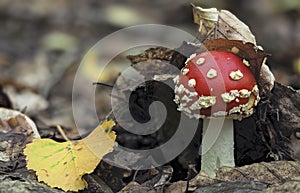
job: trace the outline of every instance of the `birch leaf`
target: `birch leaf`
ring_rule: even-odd
[[[55,141],[51,139],[35,139],[32,143],[28,144],[24,150],[24,153],[27,158],[27,168],[35,170],[39,181],[43,181],[51,187],[58,187],[65,191],[77,191],[83,189],[87,186],[87,182],[81,178],[85,174],[91,173],[99,163],[104,155],[112,151],[116,135],[111,129],[115,125],[114,121],[105,121],[85,138],[81,140],[73,141],[68,141],[61,143]]]

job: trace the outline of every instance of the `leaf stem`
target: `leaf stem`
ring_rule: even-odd
[[[62,136],[66,141],[70,141],[63,130],[60,125],[58,125],[56,126],[58,130]]]

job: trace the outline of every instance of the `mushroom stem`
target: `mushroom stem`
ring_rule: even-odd
[[[211,178],[215,178],[217,169],[223,166],[233,167],[235,166],[234,157],[234,136],[233,119],[229,118],[225,118],[219,117],[221,118],[214,118],[210,119],[206,118],[203,119],[203,128],[202,147],[201,170],[205,173]]]

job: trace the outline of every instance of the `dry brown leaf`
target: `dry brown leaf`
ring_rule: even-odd
[[[219,13],[219,23],[218,29],[219,33],[224,35],[225,37],[223,38],[239,40],[243,41],[250,42],[256,45],[256,42],[255,37],[252,33],[247,25],[241,21],[234,15],[230,12],[226,10],[221,10]]]
[[[275,78],[269,67],[266,63],[266,58],[265,58],[261,67],[260,73],[261,87],[265,88],[266,90],[271,91],[274,87],[275,82]]]
[[[159,47],[155,48],[150,48],[146,50],[142,53],[137,55],[129,55],[128,54],[127,59],[129,59],[132,64],[135,64],[144,61],[152,60],[155,59],[160,60],[164,60],[168,61],[170,60],[173,53],[173,51],[167,48],[162,47]]]
[[[199,28],[198,33],[199,31],[200,37],[207,39],[213,39],[222,38],[226,39],[239,40],[252,43],[256,45],[255,37],[252,33],[247,25],[241,21],[234,15],[230,12],[226,10],[221,10],[219,11],[215,8],[211,8],[207,9],[199,7],[193,6],[194,22],[199,24]]]
[[[140,185],[140,184],[134,181],[133,181],[129,183],[123,188],[123,189],[118,192],[121,193],[146,193],[150,191],[150,188],[148,187],[143,186],[145,185]]]
[[[279,186],[271,188],[265,189],[267,190],[262,191],[262,193],[281,193],[286,192],[295,193],[300,192],[300,182],[299,180],[297,181],[290,181],[283,184]]]
[[[189,191],[193,191],[200,187],[207,186],[211,186],[218,183],[223,182],[233,182],[238,181],[247,182],[253,181],[258,182],[262,184],[266,184],[269,187],[275,187],[280,186],[287,181],[293,182],[297,181],[299,184],[300,168],[300,162],[286,161],[276,161],[268,163],[262,162],[235,168],[225,167],[220,168],[217,172],[217,179],[212,179],[202,172],[199,172],[194,178],[190,180],[189,187]],[[176,185],[180,185],[185,186],[184,182]]]
[[[22,113],[18,111],[4,108],[0,108],[0,131],[4,133],[12,132],[16,133],[20,133],[32,139],[33,138],[40,138],[37,128],[35,124],[29,117]]]
[[[277,186],[289,180],[292,180],[299,176],[300,176],[300,163],[291,161],[273,161],[275,162],[264,163],[266,162],[256,163],[237,168],[233,168],[225,167],[220,168],[217,173],[217,179],[222,181],[251,180],[255,180],[269,185],[270,186]]]

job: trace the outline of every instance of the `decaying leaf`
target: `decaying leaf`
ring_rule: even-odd
[[[133,65],[134,64],[144,61],[147,61],[155,59],[162,60],[170,60],[173,53],[173,51],[167,48],[162,47],[159,47],[155,48],[150,48],[146,50],[142,53],[137,55],[129,55],[128,54],[127,59],[129,59]]]
[[[278,116],[280,117],[276,117],[273,121],[278,129],[282,128],[283,130],[282,131],[285,136],[289,136],[298,129],[300,128],[300,92],[297,91],[291,87],[276,82],[273,92],[271,93],[270,100],[271,104],[277,109],[278,109]]]
[[[35,124],[29,117],[22,113],[18,111],[4,108],[0,108],[0,131],[4,133],[12,132],[17,133],[23,134],[29,138],[31,139],[34,138],[40,138],[40,136],[37,129]]]
[[[263,77],[261,78],[260,79],[260,83],[261,87],[266,88],[264,89],[270,91],[274,88],[275,82],[275,78],[268,65],[266,65],[266,58],[265,58],[262,64],[260,72],[260,77]]]
[[[256,163],[237,168],[222,167],[217,173],[217,179],[224,181],[249,180],[255,180],[269,185],[270,186],[277,186],[284,183],[288,180],[292,180],[300,176],[300,166],[299,162],[285,161],[275,161],[277,162],[264,163],[266,162]]]
[[[206,34],[207,34],[213,30],[218,22],[219,14],[218,10],[215,8],[206,8],[196,7],[192,4],[193,7],[194,23],[200,24],[199,31],[200,32],[205,30],[206,31],[201,33]]]
[[[131,175],[131,171],[127,170],[124,169],[115,165],[114,163],[116,163],[114,159],[111,164],[109,162],[101,161],[93,173],[91,177],[94,178],[94,185],[98,184],[99,187],[100,185],[102,189],[106,187],[101,184],[105,183],[113,192],[117,192],[118,191],[125,186],[126,183],[122,180],[127,177]],[[114,154],[118,146],[116,146],[113,152],[108,154],[105,156],[107,160],[112,160],[111,155]],[[90,188],[90,182],[89,184],[89,190]],[[83,178],[86,179],[86,177]],[[108,191],[103,191],[106,192]]]
[[[21,164],[23,159],[21,158],[23,150],[26,144],[30,142],[34,139],[40,137],[36,127],[34,123],[30,118],[18,111],[4,108],[0,108],[0,171],[6,171],[4,172],[13,171],[18,168]]]
[[[149,192],[149,190],[150,188],[139,184],[139,183],[133,181],[131,182],[120,191],[117,193],[145,193]],[[153,193],[155,192],[154,190]]]
[[[26,139],[27,139],[25,135],[18,133],[7,133],[9,134],[0,135],[0,170],[6,170],[7,167],[3,165],[8,165],[12,166],[14,163],[14,162],[19,156],[21,154],[26,143]]]
[[[290,138],[291,142],[291,146],[290,144],[292,151],[292,157],[296,160],[300,161],[300,137],[299,139],[300,133],[300,128],[298,128],[291,134]]]
[[[299,183],[298,179],[300,175],[300,167],[299,163],[295,162],[287,161],[278,161],[274,162],[266,163],[265,162],[248,165],[241,167],[235,168],[223,167],[217,171],[217,179],[212,179],[208,177],[205,173],[201,172],[197,174],[194,178],[190,180],[188,190],[191,191],[199,190],[196,192],[231,192],[234,190],[241,190],[249,189],[244,192],[250,192],[250,190],[263,190],[269,187],[275,187],[274,190],[278,187],[277,189],[283,190],[281,186],[284,186],[286,181],[295,182]],[[184,192],[186,188],[187,183],[182,181],[174,183],[168,188],[167,188],[166,192]],[[293,186],[286,185],[285,187],[291,191]]]
[[[90,192],[98,192],[113,193],[113,190],[98,176],[94,174],[89,174],[91,175],[84,175],[83,178],[88,184],[88,185]]]
[[[23,87],[20,88],[16,86],[18,85],[8,84],[6,86],[5,84],[5,89],[11,100],[14,108],[17,109],[22,109],[26,108],[26,113],[30,115],[36,115],[47,108],[49,104],[45,97],[44,97],[29,88]]]
[[[0,178],[1,184],[0,188],[0,192],[11,193],[34,193],[32,192],[39,193],[64,193],[64,191],[57,189],[55,189],[51,188],[44,184],[39,183],[35,180],[29,179],[24,177],[20,177],[22,176],[18,174],[10,174],[4,173],[6,174],[1,173]]]
[[[223,182],[219,183],[209,186],[201,187],[195,190],[194,193],[220,193],[218,192],[227,193],[237,192],[240,193],[259,193],[267,187],[267,185],[260,182],[252,181],[236,181],[234,182]]]
[[[70,190],[73,191],[77,191],[86,187],[87,185],[86,181],[82,180],[83,174],[91,173],[98,164],[104,155],[112,151],[116,135],[111,129],[115,123],[111,121],[105,121],[84,139],[76,141],[69,141],[61,143],[56,142],[50,139],[36,139],[25,147],[24,153],[27,157],[27,168],[35,170],[39,181],[43,181],[50,186],[60,188],[66,191]]]
[[[154,184],[154,187],[164,186],[168,184],[170,181],[172,177],[173,173],[173,168],[169,165],[167,165],[163,167],[161,176],[159,180],[159,181]]]
[[[296,181],[289,181],[279,186],[271,188],[265,189],[267,190],[262,191],[262,193],[281,193],[285,192],[296,193],[300,192],[300,181],[298,180],[294,180]]]
[[[226,10],[222,10],[218,11],[217,9],[213,8],[206,9],[192,5],[193,7],[194,22],[199,25],[199,40],[210,39],[216,39],[220,38],[236,40],[240,40],[246,42],[250,42],[256,45],[255,37],[252,33],[247,25],[241,21],[234,15],[230,12]]]

